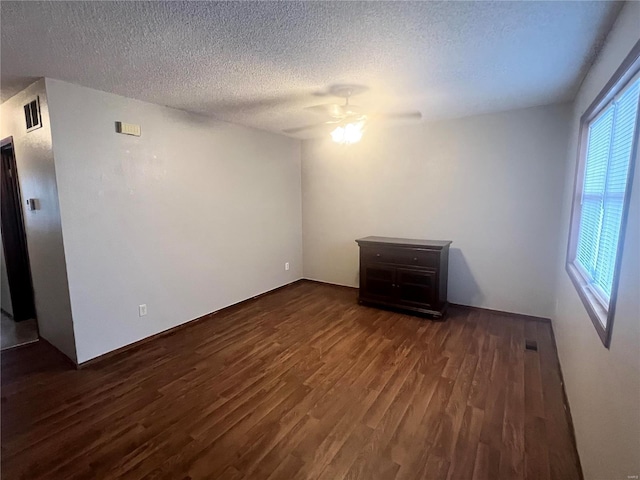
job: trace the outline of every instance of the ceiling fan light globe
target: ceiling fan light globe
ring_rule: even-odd
[[[362,139],[364,123],[362,121],[357,123],[350,123],[345,126],[345,131],[344,135],[347,144],[351,144],[359,142]]]
[[[339,126],[331,132],[331,137],[334,142],[340,144],[344,143],[345,133],[345,128]]]
[[[363,134],[364,122],[358,122],[356,123],[348,123],[344,126],[339,126],[331,132],[331,136],[333,141],[340,144],[350,145],[359,142],[361,139]]]

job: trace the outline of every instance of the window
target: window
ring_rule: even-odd
[[[615,297],[630,190],[633,167],[638,145],[638,123],[640,99],[640,41],[609,83],[581,119],[580,145],[574,195],[571,228],[567,260],[567,270],[605,346],[609,346],[615,308]]]

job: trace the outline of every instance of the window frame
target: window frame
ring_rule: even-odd
[[[640,126],[640,113],[636,120],[636,134],[633,140],[622,212],[620,231],[616,253],[616,259],[610,298],[607,306],[600,293],[595,291],[585,277],[584,272],[579,263],[575,261],[579,237],[582,202],[589,128],[590,124],[627,86],[640,70],[640,41],[638,41],[609,81],[580,118],[579,142],[575,172],[570,224],[565,268],[585,307],[600,339],[606,348],[610,347],[614,318],[623,248],[636,159],[639,146],[638,141]]]

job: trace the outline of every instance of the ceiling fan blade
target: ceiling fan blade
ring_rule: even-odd
[[[312,112],[327,115],[333,118],[342,119],[349,116],[358,115],[362,115],[366,113],[364,108],[354,105],[325,104],[311,106],[304,109]]]
[[[339,121],[329,121],[321,123],[309,125],[287,129],[282,130],[283,133],[293,134],[308,130],[314,129],[326,126],[337,123],[339,123]]]
[[[337,104],[323,104],[319,105],[309,106],[304,109],[315,113],[327,115],[334,118],[341,118],[344,116],[342,106]]]
[[[422,118],[421,112],[417,111],[406,111],[408,112],[388,113],[383,113],[375,115],[376,119],[388,120],[392,120],[413,119],[418,120]]]

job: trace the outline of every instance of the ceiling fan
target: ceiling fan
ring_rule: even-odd
[[[422,118],[420,111],[411,111],[392,113],[378,113],[350,103],[350,98],[367,90],[367,87],[356,85],[337,85],[329,88],[328,95],[344,98],[344,104],[335,103],[310,106],[304,109],[329,117],[329,119],[321,123],[302,126],[283,130],[284,133],[293,134],[308,130],[336,127],[331,132],[332,139],[337,143],[348,144],[355,143],[361,139],[365,125],[371,122],[385,120],[400,120],[404,119],[417,120]]]

